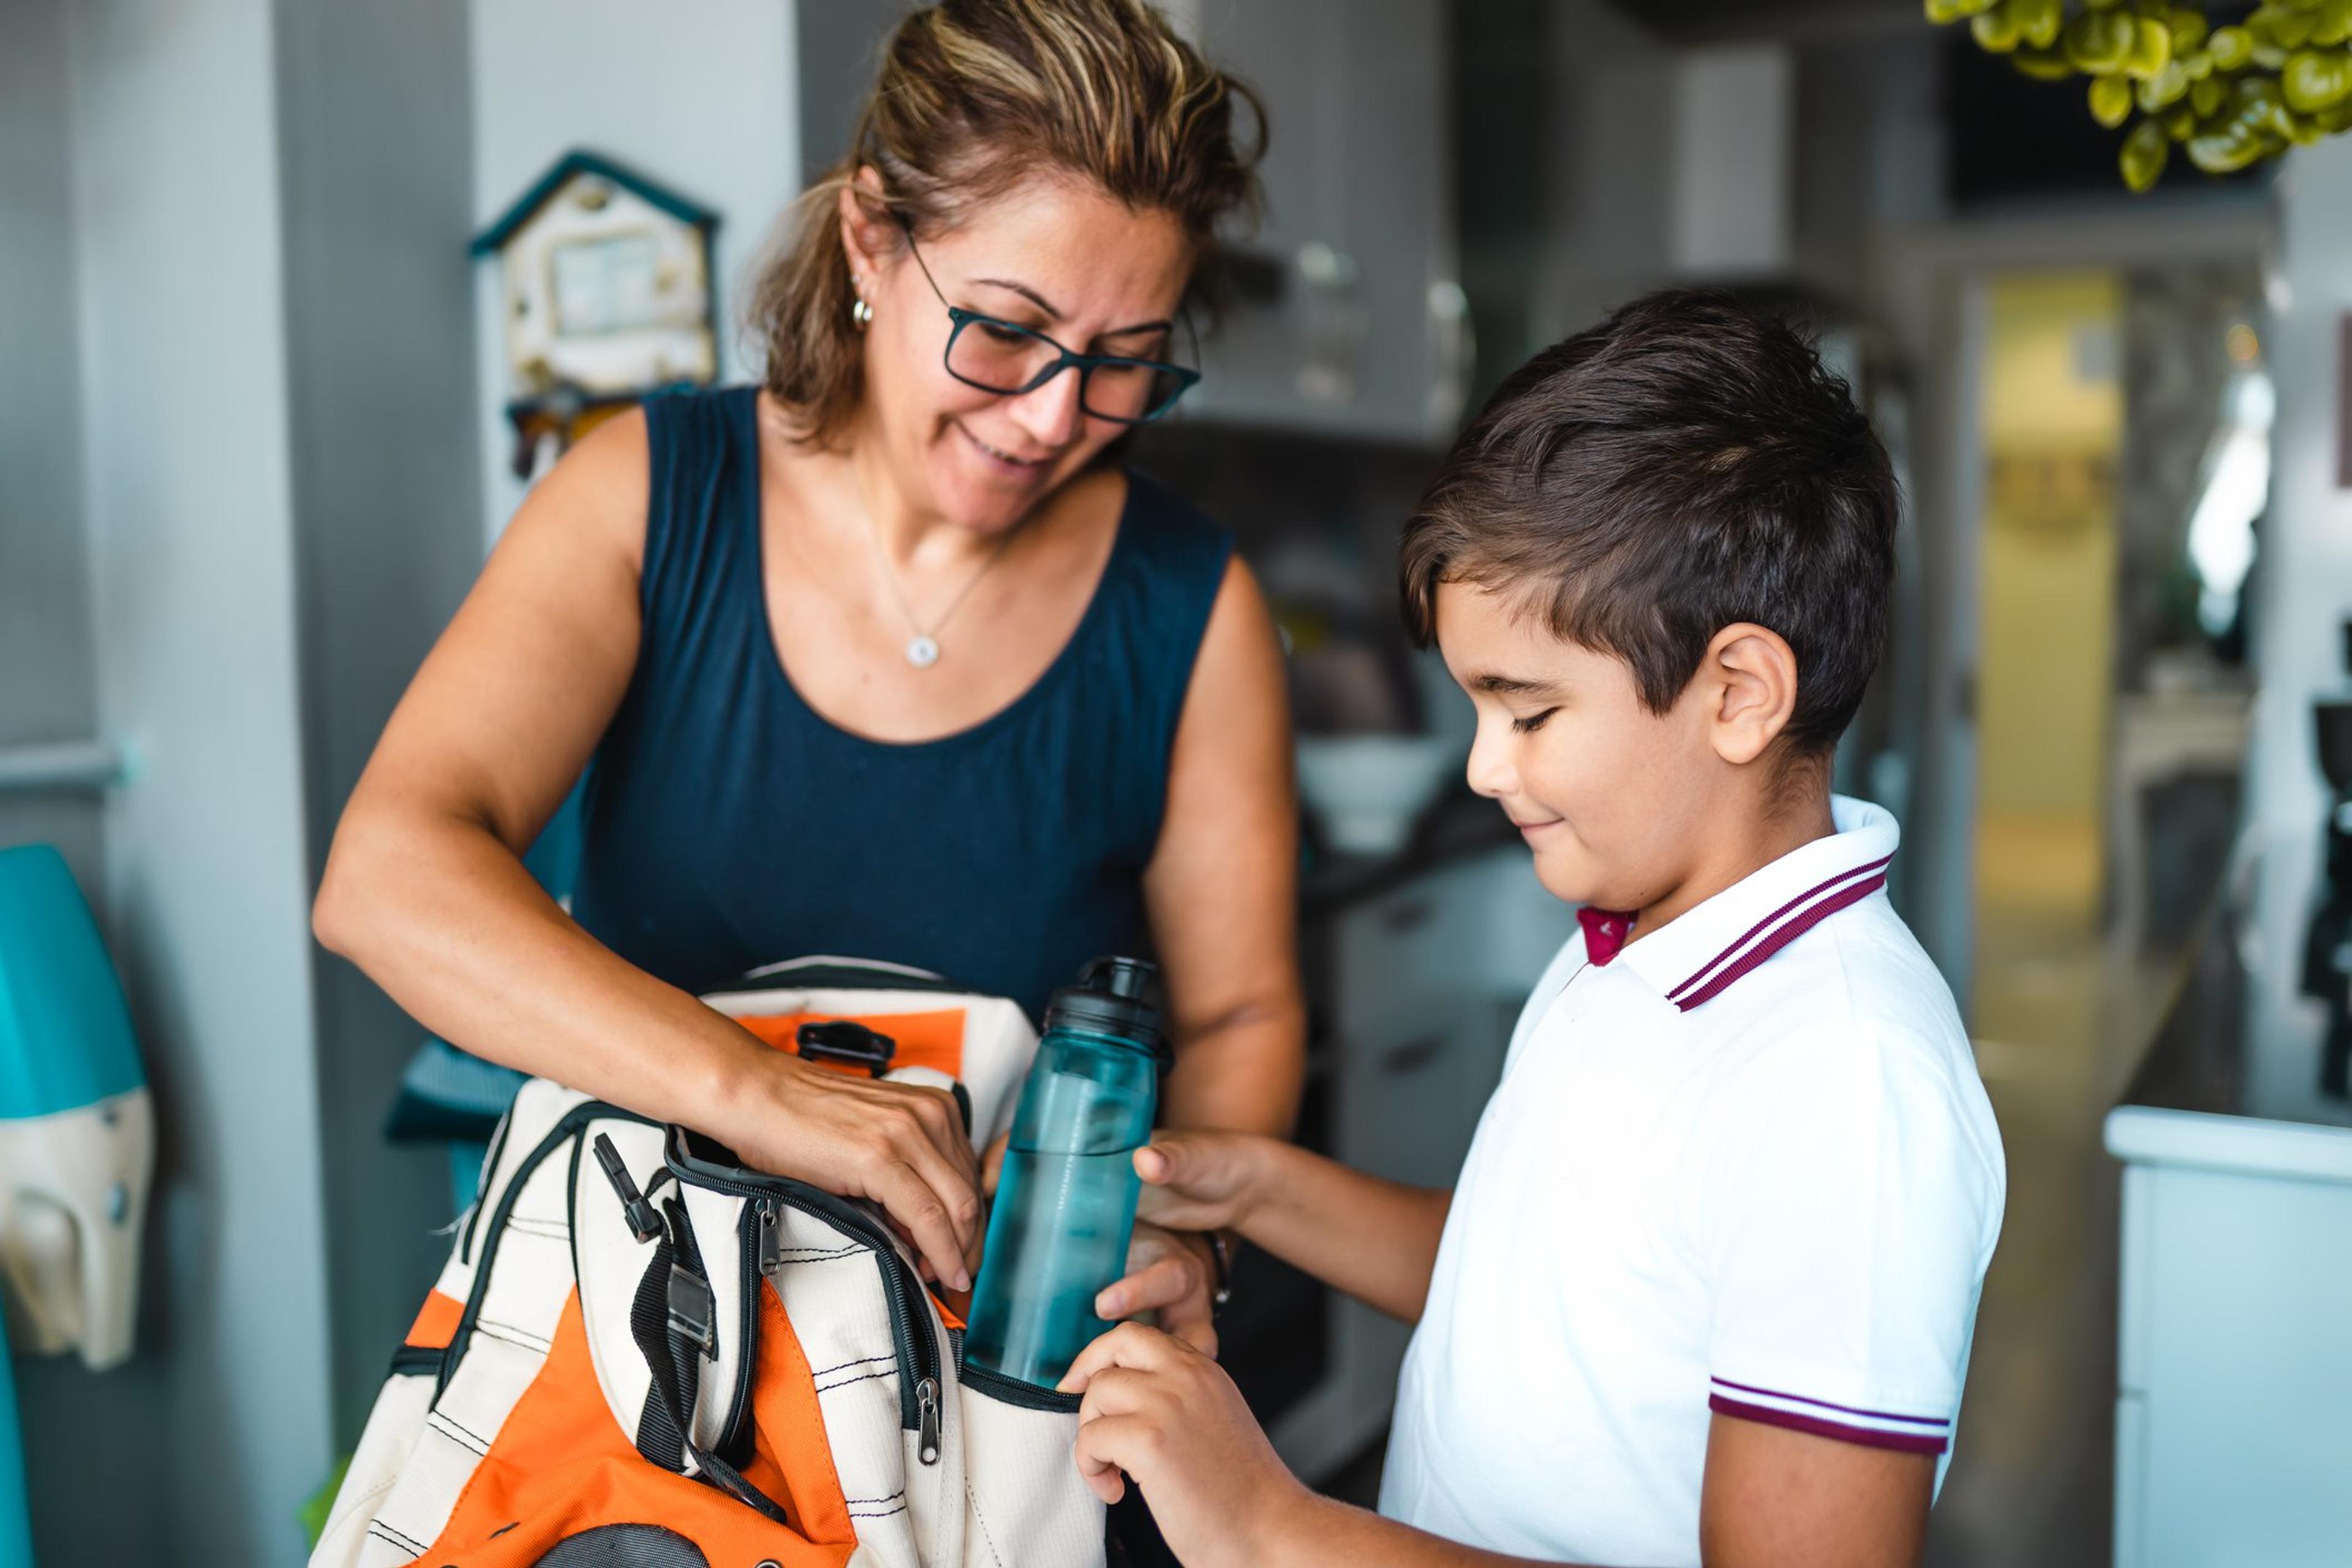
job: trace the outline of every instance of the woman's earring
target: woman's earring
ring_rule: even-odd
[[[875,316],[872,308],[862,294],[855,300],[851,312],[852,320],[857,329],[862,331],[869,325]]]

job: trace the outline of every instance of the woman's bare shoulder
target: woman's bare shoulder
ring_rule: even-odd
[[[508,530],[529,538],[555,533],[575,549],[584,544],[606,546],[625,555],[634,572],[642,568],[651,484],[650,448],[645,410],[635,407],[604,421],[572,447],[530,490]]]

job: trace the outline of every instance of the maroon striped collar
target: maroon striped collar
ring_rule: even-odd
[[[1883,889],[1900,834],[1891,815],[1874,805],[1841,796],[1832,798],[1834,834],[1801,846],[1647,935],[1635,931],[1621,960],[1685,1013],[1709,1002],[1822,920]]]

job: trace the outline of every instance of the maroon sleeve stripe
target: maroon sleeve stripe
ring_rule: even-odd
[[[1948,1445],[1944,1436],[1887,1431],[1843,1424],[1740,1401],[1717,1394],[1710,1394],[1708,1406],[1715,1413],[1861,1446],[1929,1455],[1941,1455]]]
[[[1949,1428],[1949,1418],[1923,1416],[1843,1405],[1811,1397],[1736,1382],[1713,1375],[1709,1380],[1717,1388],[1811,1405],[1823,1410],[1877,1420],[1892,1421],[1938,1429]]]

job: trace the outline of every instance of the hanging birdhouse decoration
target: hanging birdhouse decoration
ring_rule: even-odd
[[[712,383],[718,365],[712,238],[719,215],[650,180],[595,154],[575,151],[562,159],[471,244],[472,255],[497,258],[509,399],[507,411],[516,432],[515,472],[529,479],[551,447],[559,453],[600,422],[666,387]]]
[[[2226,7],[2227,24],[2217,26],[2205,6],[2164,0],[1923,0],[1927,17],[1937,24],[1967,20],[1976,43],[2031,77],[2055,82],[2078,74],[2088,77],[2088,112],[2104,126],[2117,131],[2138,116],[2120,143],[2118,156],[2123,181],[2135,192],[2146,192],[2161,176],[2176,144],[2208,174],[2229,174],[2352,127],[2352,0],[2263,0],[2247,15],[2241,5]]]

